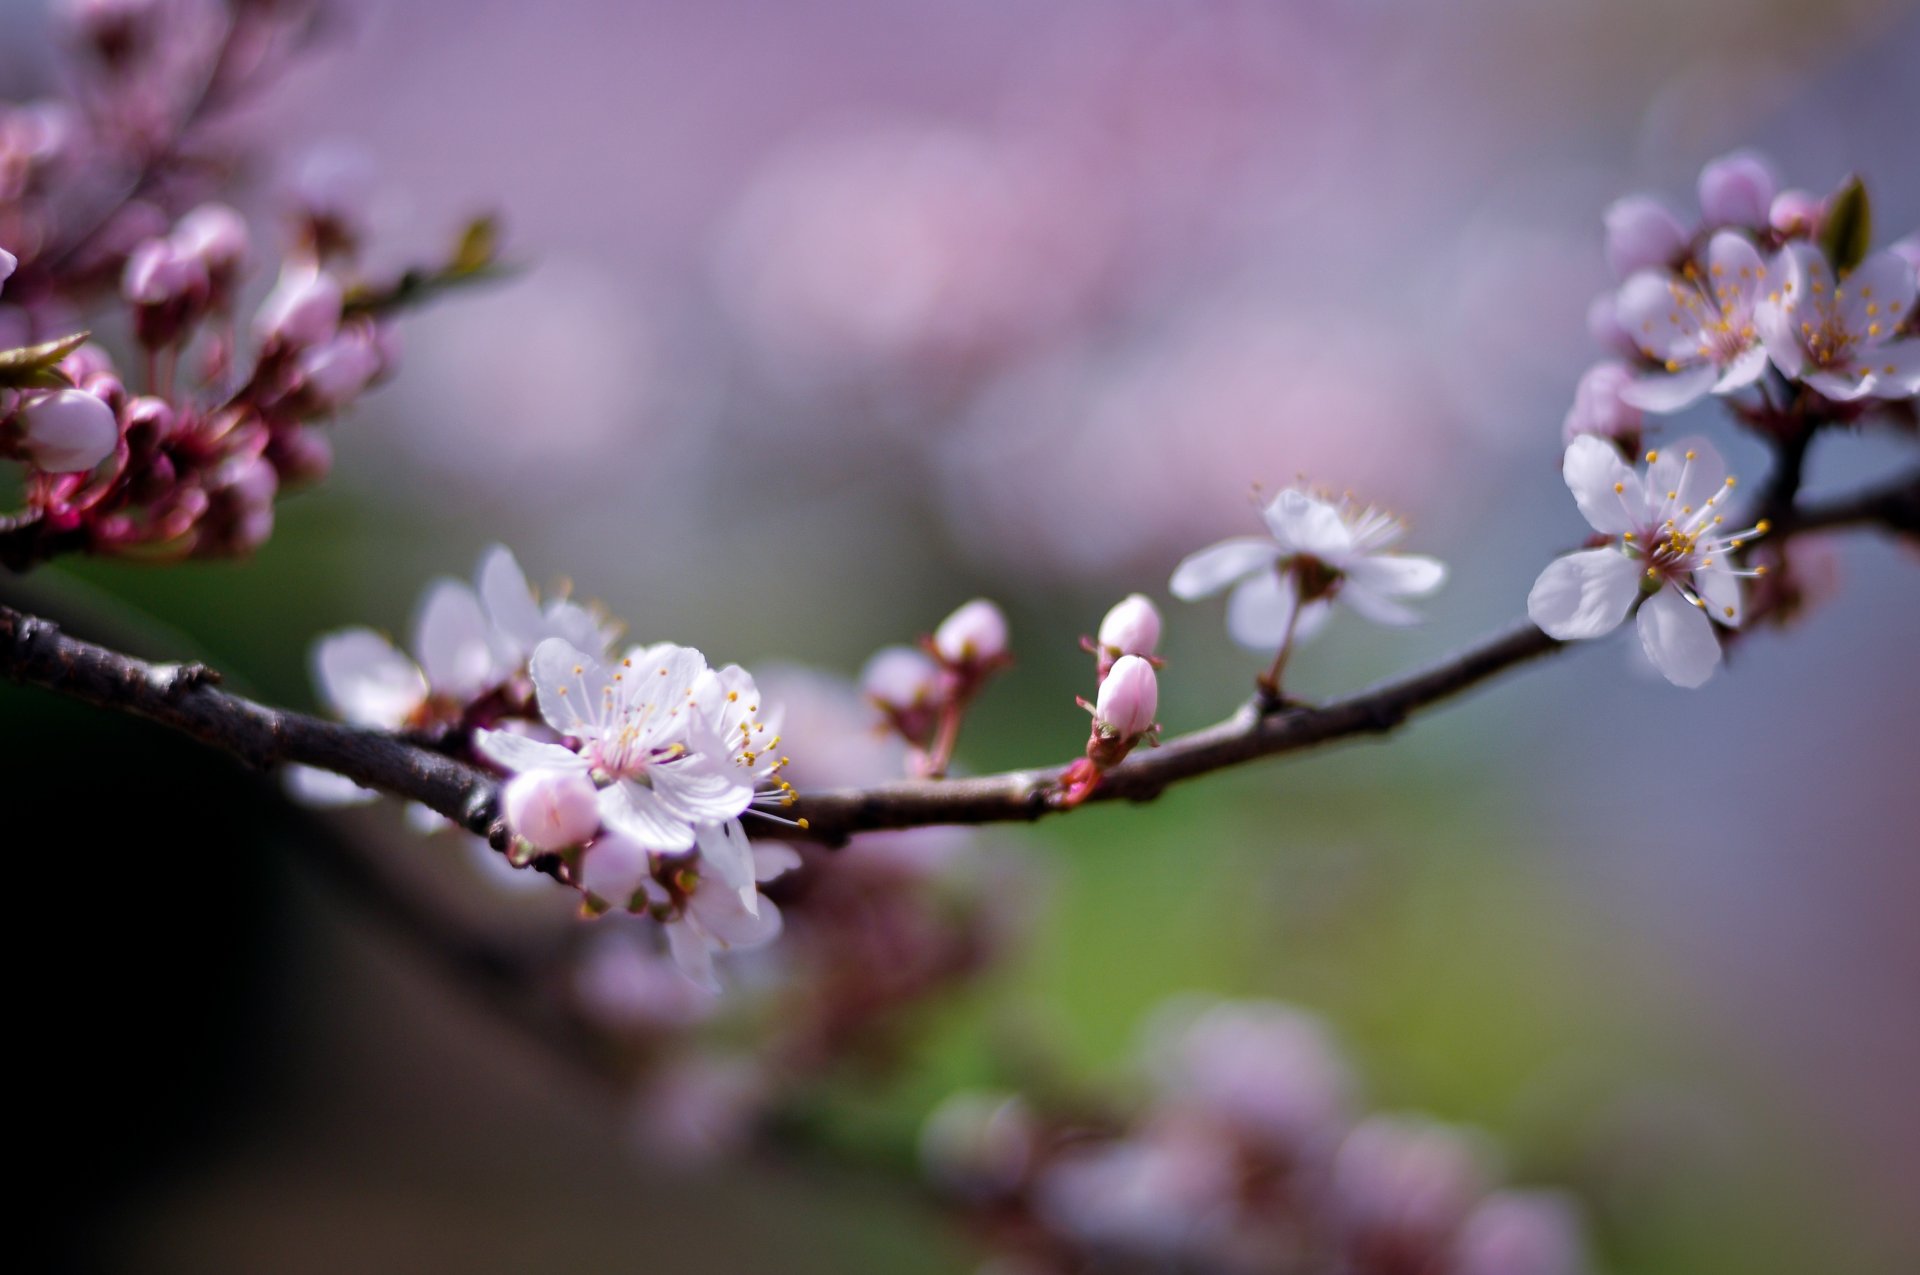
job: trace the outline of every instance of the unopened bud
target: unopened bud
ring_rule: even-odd
[[[1690,241],[1687,230],[1667,207],[1651,197],[1635,195],[1622,198],[1611,205],[1605,212],[1606,250],[1609,265],[1617,277],[1623,278],[1641,269],[1670,267],[1680,259]]]
[[[327,273],[307,268],[294,267],[284,270],[273,290],[262,304],[255,321],[257,335],[267,347],[303,349],[318,345],[331,339],[339,329],[343,300],[341,288]]]
[[[512,832],[541,852],[556,851],[583,844],[597,832],[600,823],[595,786],[583,771],[533,770],[517,775],[505,785],[501,801],[507,823]]]
[[[136,307],[136,335],[142,344],[152,349],[184,341],[206,307],[212,293],[206,268],[198,257],[182,251],[170,240],[155,238],[144,241],[129,255],[122,276],[122,295]]]
[[[1157,649],[1162,627],[1161,617],[1152,601],[1143,594],[1134,593],[1110,609],[1101,622],[1096,640],[1105,664],[1125,655],[1152,656]]]
[[[23,448],[37,467],[50,472],[82,472],[90,470],[112,453],[119,439],[119,428],[113,409],[99,397],[82,390],[69,389],[54,392],[29,402],[20,412]]]
[[[651,863],[649,852],[640,844],[617,833],[607,832],[598,837],[581,860],[577,880],[583,890],[615,907],[626,908],[638,892],[647,889],[657,890],[650,877]]]
[[[1698,180],[1698,195],[1704,220],[1709,227],[1735,226],[1753,230],[1765,229],[1769,223],[1770,211],[1778,186],[1778,181],[1770,163],[1752,151],[1738,151],[1710,162],[1703,169]]]
[[[1594,365],[1583,374],[1577,386],[1573,403],[1563,422],[1563,443],[1570,445],[1577,436],[1588,434],[1624,444],[1629,452],[1637,454],[1644,421],[1643,411],[1621,398],[1621,391],[1635,381],[1634,373],[1624,364],[1609,361]]]
[[[1491,1194],[1474,1209],[1454,1239],[1452,1260],[1447,1269],[1460,1275],[1584,1275],[1589,1269],[1579,1215],[1570,1201],[1552,1192],[1501,1191]]]
[[[1097,733],[1129,744],[1153,727],[1158,705],[1157,678],[1152,665],[1139,655],[1126,655],[1117,660],[1099,688],[1095,709],[1095,724]]]
[[[331,339],[307,349],[300,356],[297,366],[300,387],[314,408],[320,411],[333,411],[348,404],[363,391],[381,370],[382,359],[369,325],[355,324],[343,329]]]
[[[1769,224],[1779,234],[1793,238],[1812,237],[1818,233],[1824,214],[1824,201],[1806,190],[1790,189],[1779,193],[1772,201],[1769,213]]]
[[[196,208],[182,217],[171,236],[180,251],[200,261],[208,276],[216,306],[223,307],[230,302],[237,277],[250,251],[250,236],[246,223],[236,211],[224,204],[210,203]]]
[[[924,708],[931,703],[937,693],[939,674],[937,664],[921,651],[905,646],[890,646],[877,652],[870,658],[861,674],[861,686],[866,697],[883,709],[902,712]]]
[[[1004,614],[997,605],[984,599],[975,599],[958,608],[936,630],[933,642],[936,653],[948,665],[958,667],[977,667],[1001,663],[1008,655],[1008,625]]]

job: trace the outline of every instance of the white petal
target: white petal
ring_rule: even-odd
[[[1390,554],[1369,556],[1356,560],[1347,567],[1346,574],[1350,581],[1382,597],[1423,596],[1436,591],[1445,581],[1447,572],[1444,564],[1435,558],[1419,555]]]
[[[579,883],[583,889],[616,907],[625,908],[649,876],[651,865],[647,849],[639,843],[616,833],[603,833],[586,852],[581,861]]]
[[[656,795],[669,810],[690,822],[724,822],[733,819],[743,812],[751,801],[753,790],[744,770],[711,755],[699,755],[649,767],[649,774]]]
[[[428,692],[427,681],[416,664],[380,635],[368,629],[350,629],[323,637],[316,644],[313,655],[314,675],[323,699],[334,714],[353,725],[398,730],[424,701]]]
[[[614,701],[612,676],[605,667],[564,639],[552,638],[542,641],[534,650],[529,666],[541,713],[549,725],[561,734],[579,737],[597,737],[602,723],[606,721]]]
[[[742,905],[749,910],[755,910],[757,896],[752,849],[744,830],[736,818],[722,823],[703,823],[695,825],[694,830],[701,860],[720,882],[740,893]]]
[[[1422,618],[1418,613],[1381,593],[1349,578],[1335,596],[1335,600],[1372,622],[1395,627],[1405,627],[1419,624]]]
[[[1325,625],[1332,612],[1332,604],[1325,598],[1304,605],[1295,621],[1294,634],[1294,645],[1299,646],[1312,639]]]
[[[1644,649],[1649,659],[1669,682],[1685,688],[1697,688],[1709,679],[1721,658],[1720,646],[1704,610],[1691,603],[1672,587],[1666,587],[1647,599],[1638,613],[1638,628]]]
[[[776,906],[763,898],[756,909],[750,911],[733,891],[697,887],[688,905],[693,918],[711,941],[726,949],[747,950],[763,946],[777,938],[781,930],[781,916]]]
[[[474,748],[481,756],[505,770],[516,773],[540,769],[569,770],[584,770],[590,764],[585,757],[561,745],[536,740],[515,732],[480,728],[474,732]]]
[[[1666,272],[1650,270],[1635,274],[1624,283],[1615,296],[1615,313],[1619,325],[1638,348],[1657,361],[1674,360],[1689,364],[1697,358],[1699,318],[1681,303],[1683,285]]]
[[[1725,490],[1726,466],[1716,447],[1706,439],[1694,435],[1657,448],[1657,459],[1649,464],[1646,480],[1650,503],[1660,511],[1656,518],[1684,518],[1682,511],[1689,508],[1699,511],[1708,499],[1716,498]]]
[[[1638,378],[1622,388],[1619,395],[1623,401],[1644,411],[1666,414],[1680,411],[1698,401],[1712,390],[1719,374],[1712,362],[1701,362],[1670,374],[1652,374]]]
[[[415,629],[414,648],[432,689],[464,702],[497,684],[492,632],[477,595],[465,585],[448,579],[434,582],[423,601]]]
[[[1837,307],[1839,316],[1847,329],[1869,346],[1876,345],[1889,338],[1900,322],[1897,316],[1909,315],[1915,302],[1916,286],[1914,268],[1894,252],[1883,249],[1866,257],[1841,285],[1841,297]],[[1869,328],[1877,324],[1880,332],[1869,335]],[[1867,314],[1868,305],[1875,306],[1875,313]]]
[[[1170,581],[1170,590],[1177,598],[1190,601],[1212,594],[1243,578],[1270,565],[1280,557],[1280,550],[1270,539],[1257,537],[1245,537],[1224,541],[1190,555],[1178,565]]]
[[[676,965],[686,977],[699,986],[714,993],[720,993],[722,988],[714,972],[711,948],[705,935],[698,931],[689,919],[668,923],[666,930],[670,952]]]
[[[483,553],[476,576],[480,596],[490,620],[509,641],[519,658],[525,659],[548,633],[526,577],[513,555],[506,547],[495,544]]]
[[[1563,463],[1563,476],[1582,514],[1596,531],[1614,535],[1637,530],[1646,517],[1647,499],[1640,477],[1623,460],[1612,444],[1591,435],[1582,435],[1569,444]]]
[[[544,633],[564,638],[579,649],[604,660],[616,630],[602,624],[592,611],[580,604],[565,600],[556,600],[548,605],[543,617]]]
[[[1296,489],[1290,489],[1280,492],[1263,512],[1269,528],[1283,550],[1308,554],[1330,561],[1343,560],[1354,548],[1351,529],[1333,504]]]
[[[1920,394],[1920,338],[1908,338],[1886,344],[1870,351],[1872,367],[1872,397],[1897,400]]]
[[[304,804],[321,807],[360,805],[377,800],[379,793],[331,771],[296,764],[287,766],[283,773],[283,782],[289,794],[296,800]]]
[[[599,807],[603,821],[614,830],[651,850],[670,853],[692,849],[696,843],[691,823],[669,811],[654,792],[631,781],[621,781],[599,791]]]
[[[1737,323],[1749,314],[1755,302],[1764,292],[1765,264],[1754,244],[1745,235],[1724,229],[1712,237],[1707,250],[1709,275],[1717,307],[1723,315]]]
[[[1836,402],[1848,402],[1869,396],[1875,384],[1871,376],[1864,377],[1823,370],[1808,370],[1803,373],[1800,379],[1805,384],[1827,398]]]
[[[1613,630],[1625,617],[1639,591],[1642,573],[1637,561],[1611,547],[1576,552],[1555,560],[1540,574],[1528,597],[1528,614],[1533,623],[1550,636],[1562,641],[1594,638]]]
[[[1275,650],[1288,639],[1289,628],[1297,603],[1297,589],[1292,577],[1269,570],[1244,581],[1235,588],[1229,599],[1226,622],[1229,635],[1238,643],[1255,650]]]
[[[1761,378],[1767,367],[1769,357],[1766,346],[1762,343],[1756,343],[1744,352],[1723,370],[1712,386],[1712,394],[1725,395],[1749,387]]]
[[[1711,620],[1729,627],[1738,628],[1743,619],[1742,587],[1739,578],[1731,570],[1716,566],[1695,571],[1692,575],[1692,584],[1707,605],[1707,611]]]
[[[763,883],[771,881],[788,872],[796,870],[801,866],[802,860],[798,851],[787,844],[777,842],[755,841],[752,846],[756,881]]]

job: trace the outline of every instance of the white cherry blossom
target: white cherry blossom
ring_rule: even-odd
[[[1783,276],[1760,312],[1760,327],[1766,350],[1781,373],[1838,402],[1867,398],[1902,399],[1920,393],[1920,337],[1895,338],[1914,310],[1917,276],[1913,264],[1891,249],[1871,254],[1843,279],[1837,279],[1821,251],[1810,243],[1789,242],[1776,259],[1776,271]]]
[[[1190,601],[1232,587],[1226,620],[1230,635],[1247,648],[1271,650],[1308,637],[1319,628],[1334,600],[1375,623],[1398,626],[1417,623],[1419,617],[1400,600],[1428,595],[1440,587],[1447,573],[1443,564],[1434,558],[1388,551],[1404,535],[1404,524],[1379,509],[1358,506],[1350,499],[1331,500],[1297,489],[1281,491],[1262,511],[1271,536],[1232,538],[1191,555],[1178,565],[1169,586],[1176,597]]]
[[[1648,658],[1672,684],[1694,688],[1707,681],[1722,657],[1714,623],[1737,628],[1743,616],[1740,578],[1764,574],[1764,568],[1736,570],[1730,554],[1769,529],[1766,523],[1728,532],[1722,510],[1735,483],[1711,444],[1694,438],[1648,454],[1645,476],[1629,467],[1614,448],[1596,437],[1577,437],[1566,451],[1562,473],[1589,525],[1616,542],[1562,556],[1543,571],[1528,597],[1529,618],[1548,635],[1561,640],[1593,639],[1611,631],[1637,607],[1638,630]]]
[[[781,933],[782,921],[776,905],[759,895],[756,905],[749,905],[735,888],[714,888],[712,879],[692,870],[679,873],[675,883],[685,893],[679,911],[665,922],[669,951],[683,973],[702,988],[720,990],[712,961],[716,952],[755,950],[772,942]],[[765,883],[799,866],[799,855],[791,847],[776,843],[760,843],[752,846],[751,861],[754,882]]]
[[[1727,394],[1752,386],[1765,372],[1768,357],[1757,326],[1756,311],[1765,298],[1769,269],[1754,246],[1743,234],[1721,230],[1708,244],[1704,269],[1688,261],[1679,272],[1641,271],[1623,284],[1615,308],[1620,323],[1645,355],[1666,369],[1623,387],[1619,397],[1635,407],[1661,413],[1677,412],[1710,393]]]

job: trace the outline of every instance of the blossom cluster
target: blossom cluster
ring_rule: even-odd
[[[1802,449],[1818,428],[1879,418],[1911,429],[1920,388],[1920,238],[1912,234],[1889,249],[1868,251],[1870,212],[1864,186],[1855,178],[1826,200],[1780,186],[1770,163],[1744,151],[1710,162],[1699,176],[1700,219],[1691,227],[1651,196],[1619,200],[1606,214],[1607,256],[1621,284],[1595,303],[1589,318],[1596,337],[1615,356],[1588,369],[1564,424],[1564,477],[1597,540],[1543,571],[1529,598],[1529,616],[1549,635],[1566,641],[1602,636],[1633,614],[1647,658],[1670,682],[1690,688],[1704,684],[1722,659],[1720,631],[1738,629],[1748,612],[1741,582],[1786,565],[1786,559],[1741,568],[1733,556],[1772,527],[1766,516],[1743,520],[1728,513],[1736,484],[1713,443],[1694,436],[1646,449],[1647,415],[1679,412],[1712,395],[1726,404],[1733,418],[1771,443]]]
[[[357,263],[364,234],[364,194],[354,173],[337,164],[303,172],[288,193],[285,245],[277,254],[263,254],[255,229],[216,194],[219,174],[238,164],[206,128],[209,115],[260,86],[298,47],[312,14],[306,4],[200,7],[193,22],[163,3],[64,5],[78,56],[68,99],[0,106],[0,444],[0,454],[24,466],[24,507],[6,516],[0,556],[18,566],[68,551],[164,558],[222,556],[253,551],[271,535],[277,495],[325,475],[332,461],[325,425],[393,371],[399,350],[388,318],[396,290],[363,279]],[[88,325],[127,331],[135,349],[118,363],[89,339]],[[263,297],[252,286],[263,260],[278,277]],[[455,267],[473,274],[482,263],[471,253]]]
[[[714,986],[713,953],[762,946],[779,934],[779,911],[757,888],[798,864],[797,853],[783,844],[750,842],[740,818],[757,805],[762,816],[789,800],[776,709],[763,705],[752,675],[736,664],[712,669],[698,650],[669,643],[614,649],[616,630],[594,611],[562,597],[542,604],[509,551],[496,545],[483,555],[473,588],[449,579],[432,584],[419,607],[410,656],[373,630],[357,627],[325,636],[315,646],[313,664],[322,697],[343,720],[370,728],[427,732],[444,746],[509,774],[500,798],[517,865],[543,858],[551,871],[581,892],[590,911],[622,910],[649,916],[663,925],[676,962],[695,981]],[[352,788],[300,771],[295,790],[323,801],[361,798]]]
[[[921,1138],[922,1163],[931,1182],[975,1221],[1004,1268],[1036,1273],[1120,1269],[1279,1273],[1341,1270],[1356,1275],[1579,1275],[1588,1269],[1579,1212],[1559,1193],[1496,1187],[1492,1151],[1484,1136],[1421,1116],[1357,1113],[1353,1072],[1321,1022],[1303,1011],[1272,1002],[1174,1002],[1150,1020],[1143,1060],[1149,1083],[1145,1102],[1119,1115],[1107,1104],[1048,1101],[1004,1093],[966,1092],[950,1098],[928,1117]]]

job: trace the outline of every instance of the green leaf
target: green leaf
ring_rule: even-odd
[[[56,340],[32,346],[0,351],[0,388],[48,388],[69,384],[67,378],[57,371],[57,364],[89,339],[91,333],[83,331]]]
[[[1865,186],[1857,174],[1848,177],[1832,197],[1820,233],[1820,245],[1837,275],[1843,275],[1852,270],[1865,258],[1871,242],[1872,221],[1870,202]]]
[[[495,264],[497,254],[499,231],[497,219],[491,215],[483,215],[472,220],[463,231],[452,257],[448,263],[445,273],[457,276],[473,274]]]

